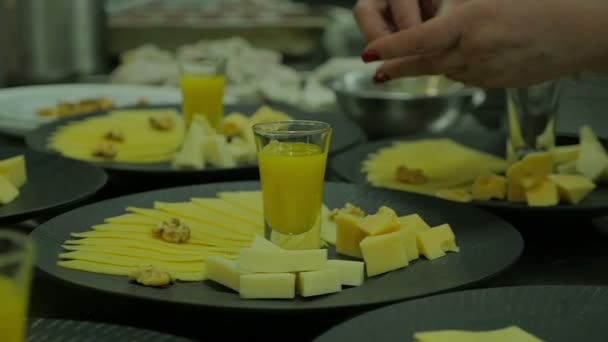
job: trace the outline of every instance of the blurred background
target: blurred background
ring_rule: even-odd
[[[0,87],[56,83],[105,83],[151,85],[176,88],[178,79],[177,59],[206,55],[219,55],[228,59],[228,83],[226,102],[283,104],[312,112],[340,112],[364,126],[370,138],[409,134],[423,130],[440,132],[450,128],[477,124],[486,129],[501,129],[504,125],[504,91],[483,89],[483,94],[467,92],[457,101],[446,101],[436,96],[454,88],[436,88],[437,80],[421,79],[414,82],[396,82],[389,89],[372,87],[367,80],[347,73],[358,71],[370,75],[374,66],[364,65],[358,58],[365,45],[350,11],[356,0],[52,0],[0,0]],[[608,135],[608,124],[597,116],[608,101],[605,77],[590,77],[581,82],[565,81],[564,86],[562,112],[576,112],[572,117],[558,123],[557,132],[568,132],[584,122],[596,125],[600,135]],[[412,102],[411,97],[433,96],[433,102]],[[395,100],[396,95],[386,96],[389,91],[410,95]],[[454,112],[469,112],[468,121]],[[589,98],[595,101],[593,105],[587,105]]]

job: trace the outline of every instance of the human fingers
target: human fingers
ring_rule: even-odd
[[[419,4],[419,0],[387,0],[390,7],[390,11],[392,18],[393,22],[399,30],[407,29],[421,22],[421,13]]]
[[[466,61],[458,51],[454,49],[440,55],[426,56],[413,56],[394,59],[384,62],[377,70],[373,80],[376,83],[382,83],[392,79],[415,76],[428,75],[434,75],[450,73],[463,73],[466,69]]]
[[[358,0],[352,12],[361,31],[368,43],[373,41],[381,37],[386,36],[395,31],[394,25],[392,23],[392,18],[390,21],[389,6],[386,0]]]
[[[378,39],[370,43],[366,49],[363,55],[374,55],[377,59],[388,60],[402,57],[422,55],[431,55],[439,53],[452,47],[457,45],[463,31],[468,14],[465,6],[461,7],[443,16],[431,19],[423,23],[402,31],[396,32]]]

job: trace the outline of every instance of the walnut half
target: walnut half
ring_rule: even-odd
[[[120,142],[124,141],[124,136],[120,130],[112,129],[114,130],[110,130],[105,133],[104,138],[106,140],[118,142]]]
[[[115,158],[118,152],[115,146],[111,143],[103,143],[99,145],[92,151],[93,156],[102,158],[107,159],[111,159]]]
[[[155,129],[158,130],[165,131],[169,131],[173,129],[175,125],[174,119],[171,117],[167,115],[163,115],[161,116],[151,116],[149,120],[150,125]]]
[[[173,282],[173,279],[169,273],[165,271],[160,269],[153,265],[143,265],[133,270],[129,275],[129,279],[134,282],[138,283],[145,286],[156,287],[163,287],[169,285]]]
[[[190,228],[185,224],[176,218],[172,218],[168,221],[164,221],[157,227],[151,231],[161,239],[167,242],[174,243],[183,243],[187,242],[190,238]]]
[[[401,165],[396,168],[396,180],[402,183],[409,184],[422,184],[426,183],[428,179],[424,174],[422,170],[418,169],[411,169],[405,166]]]

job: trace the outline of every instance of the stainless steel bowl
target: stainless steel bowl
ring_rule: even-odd
[[[345,115],[360,125],[370,139],[398,136],[424,132],[441,133],[458,124],[465,115],[471,113],[485,101],[485,91],[481,89],[468,87],[461,83],[455,82],[441,76],[430,76],[414,77],[395,80],[381,85],[375,85],[371,81],[373,75],[366,71],[351,71],[334,80],[330,84],[331,88],[335,91],[338,103]]]

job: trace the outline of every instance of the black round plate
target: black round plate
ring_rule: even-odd
[[[68,207],[93,195],[106,184],[107,176],[103,170],[95,166],[54,155],[37,152],[22,148],[8,147],[1,147],[0,152],[0,159],[5,159],[14,156],[23,154],[26,160],[27,182],[20,190],[20,194],[14,201],[4,205],[0,205],[0,224],[13,223],[21,221]]]
[[[417,212],[432,225],[449,223],[455,232],[461,251],[431,262],[424,260],[415,261],[407,268],[368,279],[362,287],[348,288],[337,294],[309,299],[281,300],[241,300],[238,295],[209,282],[197,283],[178,283],[168,288],[160,290],[130,284],[125,277],[109,276],[61,268],[56,265],[62,244],[72,232],[87,230],[90,226],[103,222],[104,218],[122,214],[127,206],[152,207],[154,201],[186,201],[195,196],[213,197],[218,191],[259,190],[259,182],[228,182],[169,189],[137,194],[101,202],[74,210],[46,222],[35,229],[32,235],[40,247],[37,253],[37,267],[52,276],[74,284],[116,294],[182,304],[229,309],[303,312],[307,310],[360,308],[373,306],[426,295],[461,287],[481,281],[502,271],[514,263],[523,251],[523,239],[514,228],[497,217],[473,207],[462,207],[432,198],[413,195],[404,197],[402,193],[342,183],[326,183],[324,202],[331,208],[342,206],[349,201],[362,207],[369,212],[374,212],[382,205],[387,205],[395,209],[399,215]],[[331,248],[330,254],[336,255]]]
[[[587,286],[528,286],[473,290],[440,295],[393,305],[366,313],[343,323],[331,329],[315,340],[319,342],[330,341],[412,341],[414,332],[449,329],[470,330],[491,330],[516,325],[545,341],[558,342],[584,341],[593,342],[604,342],[608,334],[608,326],[605,321],[608,310],[608,288]]]
[[[387,147],[396,141],[412,141],[421,139],[445,137],[450,138],[459,143],[472,148],[499,156],[504,158],[506,147],[506,139],[503,133],[478,132],[473,133],[465,133],[437,135],[427,134],[415,135],[398,139],[387,139],[361,144],[331,158],[330,163],[331,170],[340,178],[347,181],[363,184],[367,184],[365,175],[361,170],[361,165],[370,153],[376,152],[380,148]],[[513,203],[505,200],[477,201],[472,202],[478,206],[499,213],[527,212],[561,214],[575,213],[598,214],[608,211],[608,187],[599,185],[590,195],[577,205],[561,204],[549,207],[531,207],[521,203]],[[568,137],[558,137],[558,144],[574,144],[578,141]],[[437,151],[438,156],[442,151]]]
[[[209,168],[202,170],[173,170],[169,162],[163,163],[139,164],[117,163],[94,163],[107,170],[115,172],[144,173],[161,175],[162,174],[169,174],[182,177],[187,177],[191,176],[199,178],[203,177],[218,179],[218,176],[234,178],[240,175],[246,175],[257,172],[257,165],[236,167],[236,168]],[[280,106],[273,106],[274,109],[283,111],[296,119],[301,119],[327,122],[333,127],[332,138],[330,148],[330,154],[344,150],[364,140],[364,134],[359,126],[340,115],[306,113],[290,107]],[[56,129],[70,122],[107,114],[105,111],[56,121],[42,126],[28,133],[26,137],[26,142],[29,147],[35,150],[45,152],[51,152],[47,147],[48,138],[54,133]],[[260,107],[251,105],[225,105],[225,113],[240,112],[246,115],[251,115]],[[181,110],[179,105],[164,105],[162,106],[151,106],[146,108],[167,108]]]
[[[54,342],[77,341],[116,342],[152,341],[157,342],[192,342],[192,340],[161,333],[153,331],[118,325],[93,322],[68,320],[63,320],[40,318],[29,320],[28,326],[26,342]]]

